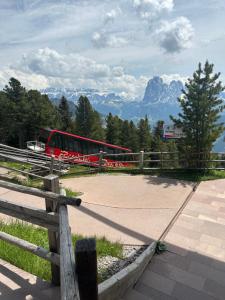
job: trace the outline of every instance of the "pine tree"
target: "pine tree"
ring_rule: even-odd
[[[143,119],[140,119],[139,123],[138,121],[138,129],[139,145],[139,149],[145,151],[150,151],[151,147],[151,134],[149,122],[147,116]]]
[[[86,137],[90,137],[91,135],[92,128],[93,124],[93,109],[87,97],[81,95],[76,106],[75,119],[75,125],[77,134],[79,134]]]
[[[69,108],[68,102],[66,98],[63,95],[62,98],[60,100],[59,106],[58,108],[61,121],[61,130],[69,132],[72,132],[73,130],[73,123],[71,118],[71,114]]]
[[[78,103],[76,107],[75,118],[75,123],[76,133],[77,133],[83,136],[95,139],[100,140],[104,139],[104,130],[102,126],[102,120],[100,114],[96,111],[93,108],[90,103],[90,102],[87,97],[83,96],[81,96],[78,101]]]
[[[105,131],[102,124],[102,118],[100,114],[96,111],[94,109],[93,114],[93,121],[91,133],[90,137],[93,139],[100,140],[100,141],[105,140]]]
[[[4,89],[3,90],[5,93],[10,102],[11,112],[10,111],[11,119],[11,125],[12,131],[16,132],[15,133],[13,137],[16,142],[17,140],[17,146],[18,144],[20,148],[24,147],[25,143],[26,125],[27,119],[29,115],[29,107],[26,96],[26,90],[17,79],[13,78],[12,77],[9,81],[9,85],[6,85]]]
[[[160,120],[158,122],[157,120],[156,126],[154,128],[153,133],[152,146],[152,150],[157,152],[158,151],[162,151],[163,143],[163,131],[164,121]]]
[[[130,121],[129,125],[129,129],[128,144],[128,148],[132,149],[133,152],[138,152],[139,150],[139,141],[138,136],[137,129],[133,121]]]
[[[27,91],[16,78],[11,78],[8,85],[5,88],[0,94],[0,108],[1,106],[0,117],[1,122],[0,129],[0,140],[5,143],[15,146],[24,147],[26,146],[25,142],[29,140],[33,140],[37,138],[41,127],[50,127],[57,128],[59,124],[59,116],[55,106],[54,106],[46,95],[42,95],[38,90],[31,90]]]
[[[117,116],[113,116],[110,112],[106,118],[106,141],[109,143],[117,145],[122,145],[121,142],[121,132],[122,120]]]
[[[207,165],[202,160],[210,158],[210,152],[216,139],[221,135],[224,130],[224,124],[219,122],[220,114],[224,109],[223,101],[220,97],[220,93],[224,90],[221,81],[217,81],[221,73],[213,73],[214,65],[206,61],[204,67],[199,63],[198,69],[194,73],[192,78],[188,80],[183,91],[183,95],[178,100],[180,104],[182,111],[179,115],[179,118],[175,118],[171,117],[175,125],[182,128],[185,135],[183,142],[183,151],[185,151],[186,155],[189,159],[189,166],[198,167],[204,167]]]
[[[17,102],[21,100],[26,93],[26,90],[21,84],[18,80],[12,77],[9,81],[9,85],[8,86],[7,84],[3,90],[11,100],[17,101]]]
[[[126,147],[128,148],[130,145],[129,137],[130,135],[130,125],[128,120],[124,120],[122,125],[121,132],[121,146]]]

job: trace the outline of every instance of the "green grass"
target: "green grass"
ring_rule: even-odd
[[[81,176],[85,176],[85,175],[89,176],[95,174],[98,170],[95,168],[91,168],[87,166],[75,165],[74,165],[70,167],[68,172],[60,176],[60,178],[64,179],[69,178],[77,177]]]
[[[83,194],[80,192],[75,192],[68,188],[64,188],[66,192],[66,196],[69,197],[77,197]]]
[[[4,241],[0,241],[0,258],[7,261],[16,266],[24,270],[48,281],[51,281],[50,263],[43,259],[38,257],[35,255],[19,248]],[[37,245],[48,249],[48,241],[47,230],[42,228],[33,226],[26,223],[16,221],[8,224],[0,222],[0,231],[2,231],[30,242]],[[104,237],[97,240],[97,256],[100,257],[106,256],[108,255],[121,258],[122,256],[122,246],[118,243],[111,243]],[[74,246],[77,240],[83,238],[82,236],[74,235],[72,236],[73,244]],[[100,280],[103,277],[99,276]]]
[[[13,168],[19,170],[29,170],[31,169],[31,165],[26,163],[21,163],[9,161],[0,161],[0,166],[3,166]]]

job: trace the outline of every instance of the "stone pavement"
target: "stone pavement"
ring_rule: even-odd
[[[168,249],[164,254],[159,255],[155,255],[140,279],[132,290],[128,291],[122,300],[148,300],[152,299],[157,300],[176,300],[206,300],[225,299],[225,180],[218,180],[214,181],[202,182],[195,193],[166,236],[165,239]]]
[[[88,235],[105,236],[112,241],[119,241],[125,244],[148,244],[153,240],[158,239],[176,213],[192,190],[193,184],[189,182],[180,181],[173,179],[161,178],[150,176],[136,175],[138,176],[122,175],[105,175],[89,176],[62,180],[62,185],[75,191],[81,191],[84,193],[82,197],[82,204],[79,209],[71,208],[69,210],[70,223],[73,232],[77,232],[84,235]]]
[[[187,197],[192,190],[193,185],[190,183],[179,181],[172,179],[164,179],[150,176],[108,175],[100,175],[66,179],[61,181],[64,187],[70,188],[76,191],[81,191],[84,193],[81,197],[83,202],[79,208],[69,206],[69,221],[73,233],[77,233],[86,236],[96,236],[100,237],[104,236],[112,241],[119,241],[125,244],[138,244],[136,245],[149,244],[153,239],[158,239]],[[41,208],[45,207],[44,200],[34,196],[19,193],[0,188],[0,197],[4,199],[34,207]],[[0,219],[7,219],[6,215],[0,215]]]
[[[49,283],[44,281],[39,278],[20,269],[0,259],[0,300],[52,300],[52,299],[56,300],[60,300],[60,291],[58,287],[54,287]]]

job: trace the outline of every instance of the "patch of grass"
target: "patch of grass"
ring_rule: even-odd
[[[74,165],[69,168],[68,172],[60,176],[60,178],[71,178],[81,176],[85,176],[85,175],[89,176],[95,174],[98,170],[96,168],[92,168],[88,166]]]
[[[68,188],[64,188],[66,192],[66,196],[69,197],[76,197],[82,195],[82,193],[81,192],[77,192],[73,191],[72,190]]]
[[[51,281],[50,263],[43,259],[38,257],[35,255],[3,241],[0,241],[0,258],[7,261],[16,266],[24,270],[48,281]],[[48,243],[48,239],[47,230],[22,222],[17,221],[7,224],[0,221],[0,231],[2,231],[30,242],[44,248],[49,249]],[[97,256],[100,257],[106,256],[108,255],[120,258],[122,257],[122,246],[118,243],[111,243],[104,237],[96,240],[97,244]],[[84,237],[77,235],[72,235],[73,246],[78,239],[82,239]]]
[[[9,161],[0,161],[0,166],[3,166],[13,168],[19,170],[30,170],[32,166],[30,164],[24,163],[15,162]]]
[[[8,178],[8,181],[13,183],[29,187],[40,188],[38,189],[43,189],[43,181],[40,179],[33,179],[29,178],[27,179],[23,179],[17,176],[15,176],[11,178]]]

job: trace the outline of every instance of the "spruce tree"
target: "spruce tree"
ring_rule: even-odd
[[[26,90],[17,79],[11,78],[8,85],[5,88],[0,94],[0,105],[1,109],[0,114],[0,140],[5,143],[9,144],[13,146],[25,147],[28,140],[35,140],[39,133],[40,127],[47,127],[58,128],[59,122],[59,116],[56,107],[52,104],[47,95],[42,95],[38,90]]]
[[[109,143],[117,145],[122,145],[121,142],[121,132],[122,120],[117,116],[113,116],[110,112],[106,118],[106,141]]]
[[[147,117],[147,115],[144,119],[140,119],[138,123],[138,129],[137,129],[139,140],[139,149],[145,151],[150,151],[151,147],[151,133],[150,128],[149,121]]]
[[[158,122],[157,120],[156,126],[155,126],[153,131],[152,146],[152,150],[157,152],[158,151],[162,151],[163,145],[163,131],[164,121],[160,120]]]
[[[93,139],[100,140],[100,141],[105,140],[105,131],[103,127],[102,117],[101,116],[98,112],[94,110],[93,113],[93,121],[91,133],[90,137]]]
[[[104,130],[102,126],[102,120],[100,114],[96,111],[93,108],[89,100],[86,96],[81,96],[78,101],[78,103],[76,107],[75,118],[75,123],[76,133],[81,134],[79,135],[95,139],[100,140],[104,139]]]
[[[72,132],[73,130],[73,126],[71,116],[67,99],[63,96],[62,97],[60,100],[59,106],[58,108],[61,121],[61,130],[69,132]]]
[[[93,122],[93,109],[87,97],[85,96],[80,96],[80,97],[76,106],[75,119],[75,121],[76,133],[86,137],[90,137],[91,135],[92,128]]]
[[[185,85],[185,89],[182,91],[183,95],[178,100],[180,104],[182,112],[180,113],[178,118],[171,117],[175,125],[182,128],[185,136],[183,139],[183,149],[189,162],[189,166],[202,168],[207,166],[202,160],[209,158],[214,143],[224,130],[224,123],[219,122],[220,114],[224,109],[223,101],[220,97],[220,93],[224,90],[224,88],[219,80],[220,73],[213,73],[214,65],[206,61],[206,62],[203,68],[200,62],[198,68],[194,73],[192,78],[189,79]]]

